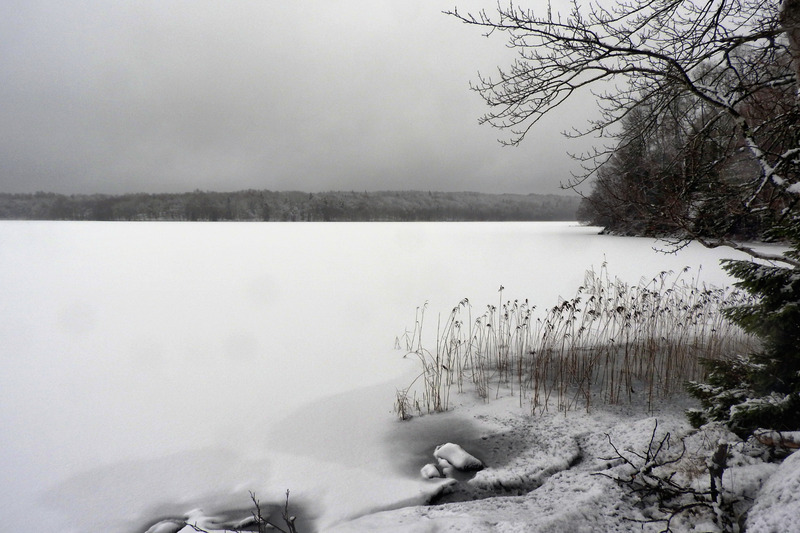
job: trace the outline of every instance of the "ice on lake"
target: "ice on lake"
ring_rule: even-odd
[[[675,256],[655,253],[653,239],[599,236],[596,229],[568,223],[124,223],[0,221],[0,530],[143,532],[154,520],[200,508],[247,508],[251,489],[266,501],[280,501],[286,489],[317,525],[376,509],[416,502],[424,489],[418,467],[397,468],[404,428],[391,414],[396,387],[405,386],[416,369],[395,347],[395,339],[414,324],[415,309],[428,301],[428,315],[445,314],[465,297],[478,306],[497,303],[500,284],[505,296],[548,306],[574,294],[588,268],[607,262],[610,273],[630,282],[689,265],[703,281],[720,284],[728,282],[717,261],[734,253],[691,246]]]

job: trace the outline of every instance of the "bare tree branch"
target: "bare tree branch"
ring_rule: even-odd
[[[467,24],[481,28],[485,34],[505,33],[518,58],[493,76],[480,75],[472,88],[481,94],[491,110],[479,120],[509,133],[500,143],[516,147],[546,114],[568,103],[576,94],[591,90],[599,99],[600,118],[568,135],[598,134],[616,139],[616,147],[598,149],[578,157],[585,171],[563,185],[575,189],[591,178],[603,179],[622,170],[614,167],[622,152],[644,151],[658,159],[659,174],[640,168],[649,181],[623,180],[629,190],[612,193],[608,185],[604,191],[610,201],[683,241],[700,238],[706,246],[731,246],[737,227],[768,216],[781,220],[791,216],[800,198],[800,133],[797,82],[800,71],[800,0],[712,0],[620,0],[611,7],[592,1],[573,0],[568,15],[554,14],[549,5],[542,15],[510,3],[490,15],[485,11],[463,14],[456,9],[445,13]],[[733,246],[755,257],[796,264],[749,247]],[[654,199],[652,188],[660,189],[661,199]],[[674,138],[663,138],[665,124]],[[714,221],[713,209],[726,214]]]

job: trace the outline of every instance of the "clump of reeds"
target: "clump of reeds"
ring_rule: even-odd
[[[410,418],[412,409],[422,413],[423,407],[428,413],[446,411],[449,406],[450,390],[453,384],[457,384],[458,390],[462,391],[465,368],[462,340],[460,332],[462,322],[454,318],[462,306],[468,307],[469,303],[465,298],[452,312],[444,325],[439,321],[434,350],[429,350],[423,346],[423,331],[424,317],[427,303],[416,310],[415,325],[411,332],[406,331],[402,338],[408,355],[413,354],[417,359],[421,368],[421,373],[408,387],[397,391],[395,410],[402,419]],[[422,385],[422,401],[408,396],[420,378]],[[402,340],[398,339],[395,346],[400,346]]]
[[[468,381],[482,399],[507,389],[530,401],[532,411],[545,411],[553,405],[564,411],[581,406],[587,409],[595,402],[614,404],[624,401],[645,400],[649,408],[658,400],[682,389],[683,382],[705,378],[699,359],[717,359],[752,350],[758,341],[724,318],[721,309],[744,303],[752,297],[740,291],[703,285],[696,279],[686,280],[687,268],[679,273],[663,272],[654,278],[632,285],[610,278],[604,263],[599,272],[587,271],[584,283],[572,298],[540,311],[526,300],[503,301],[501,286],[498,305],[488,305],[483,313],[473,319],[471,303],[464,298],[444,320],[439,319],[433,349],[425,349],[423,330],[425,306],[418,310],[413,331],[404,335],[407,352],[417,357],[421,366],[420,375],[409,388],[398,392],[398,413],[404,418],[410,414],[409,394],[419,380],[422,384],[422,402],[415,402],[416,411],[434,412],[447,410],[453,385],[460,393]]]

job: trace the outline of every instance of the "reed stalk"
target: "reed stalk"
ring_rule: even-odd
[[[461,393],[469,382],[479,397],[488,401],[492,394],[510,393],[528,401],[532,412],[545,412],[553,405],[562,412],[599,403],[644,402],[651,409],[661,400],[681,390],[687,380],[704,380],[704,368],[697,363],[701,359],[721,359],[756,349],[758,341],[724,318],[721,309],[750,301],[751,297],[740,291],[701,284],[696,277],[690,279],[687,268],[678,273],[663,272],[652,279],[631,285],[609,276],[605,262],[598,272],[589,270],[573,298],[541,311],[526,300],[503,301],[504,287],[500,288],[498,305],[487,305],[483,313],[474,318],[469,300],[464,298],[444,319],[439,317],[433,350],[426,349],[423,328],[427,303],[416,311],[414,330],[402,336],[408,354],[417,357],[421,370],[415,386],[421,386],[422,404],[415,400],[417,411],[437,412],[449,409],[452,385]],[[412,394],[409,387],[398,394],[397,411],[404,417],[408,416]]]

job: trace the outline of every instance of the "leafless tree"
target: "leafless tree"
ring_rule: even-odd
[[[569,14],[556,14],[549,4],[542,14],[510,4],[492,13],[463,14],[456,9],[447,13],[463,22],[483,28],[487,34],[507,33],[509,46],[517,51],[517,59],[493,76],[480,76],[473,88],[481,94],[491,109],[481,120],[509,133],[502,143],[517,146],[544,115],[569,101],[577,92],[593,91],[600,103],[600,118],[569,135],[619,135],[619,124],[635,110],[646,106],[650,123],[640,124],[645,131],[669,120],[680,127],[682,139],[673,162],[683,179],[681,187],[673,188],[679,199],[668,214],[678,230],[676,245],[695,238],[708,246],[729,245],[752,255],[800,267],[795,258],[761,252],[731,240],[724,231],[704,232],[700,218],[707,215],[708,187],[697,187],[696,179],[703,171],[718,174],[724,166],[747,161],[736,173],[726,168],[725,206],[739,217],[769,215],[778,223],[793,216],[800,199],[800,137],[797,75],[800,70],[800,0],[693,0],[619,0],[611,7],[608,2],[572,0]],[[623,139],[611,149],[602,148],[582,156],[585,171],[564,185],[576,189],[606,164]],[[724,157],[699,158],[709,143],[723,143],[728,149]]]

